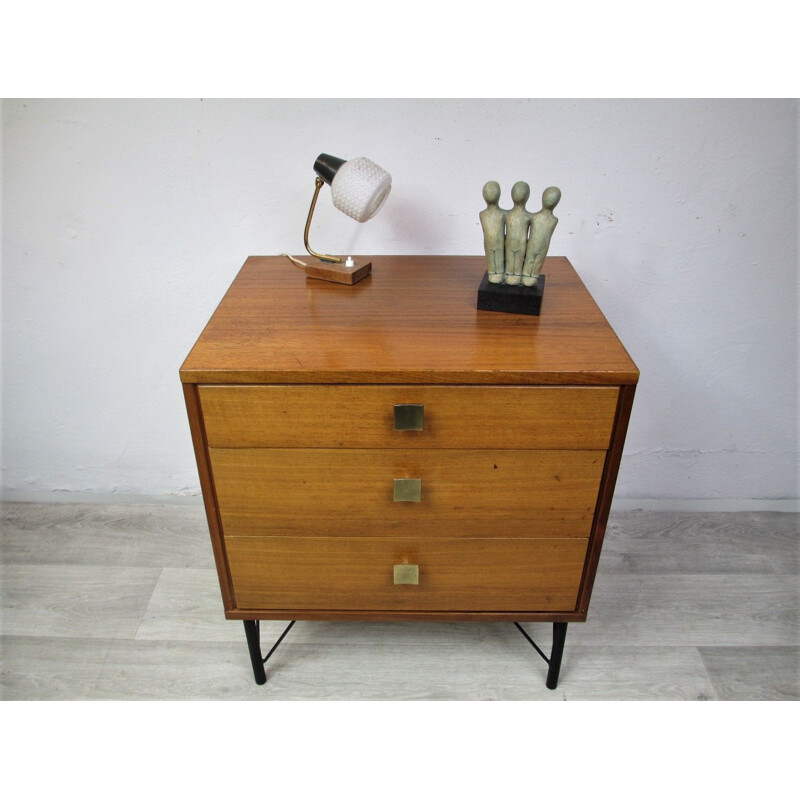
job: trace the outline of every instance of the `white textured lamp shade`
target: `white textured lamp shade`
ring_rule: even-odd
[[[339,168],[331,184],[332,202],[337,209],[359,222],[365,222],[374,216],[383,205],[391,189],[391,177],[388,172],[366,157],[359,157],[347,161]]]

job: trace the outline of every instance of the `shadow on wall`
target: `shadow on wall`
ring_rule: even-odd
[[[446,217],[431,215],[430,209],[436,207],[417,200],[412,201],[398,194],[387,202],[382,216],[390,227],[390,235],[393,247],[399,252],[411,254],[463,254],[470,253],[479,254],[482,250],[481,235],[478,227],[474,244],[470,243],[466,246],[452,231],[457,222]],[[478,219],[476,212],[475,221],[477,227]]]

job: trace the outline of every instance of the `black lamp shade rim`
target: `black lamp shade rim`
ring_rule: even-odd
[[[314,170],[319,177],[326,183],[330,185],[339,169],[347,160],[324,153],[321,153],[316,160],[314,166]]]

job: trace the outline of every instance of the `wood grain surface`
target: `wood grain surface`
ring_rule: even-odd
[[[604,451],[495,450],[440,450],[230,449],[210,448],[210,454],[224,535],[267,535],[396,536],[400,535],[534,537],[589,537],[605,455]],[[417,478],[422,480],[422,502],[394,502],[393,493],[394,478]]]
[[[484,257],[420,256],[383,256],[374,259],[372,275],[352,287],[308,278],[282,257],[249,257],[179,371],[184,383],[418,383],[619,385],[637,382],[639,372],[566,257],[547,258],[544,269],[547,281],[541,316],[535,317],[476,310],[477,291],[486,266]]]
[[[413,539],[306,537],[231,537],[227,541],[237,607],[241,609],[298,608],[336,610],[356,609],[361,610],[381,609],[447,611],[573,610],[575,604],[588,541],[584,539]],[[419,565],[419,585],[393,585],[393,565],[405,563]]]
[[[305,577],[313,541],[335,561],[346,544],[354,564],[371,565],[375,549],[413,540],[438,549],[431,557],[447,576],[460,546],[471,570],[480,564],[471,558],[480,540],[488,584],[481,591],[447,579],[428,600],[403,606],[395,592],[381,601],[361,578],[346,583],[351,597],[346,606],[302,605],[311,585],[278,600],[281,608],[332,613],[413,615],[428,610],[441,614],[510,613],[585,620],[638,371],[567,259],[548,258],[546,293],[540,317],[477,311],[476,296],[485,265],[483,257],[397,256],[376,258],[371,276],[353,286],[305,279],[282,258],[249,257],[181,368],[193,437],[226,615],[275,612],[275,597],[292,586],[286,567]],[[394,431],[395,404],[423,404],[426,422],[422,431]],[[397,502],[392,489],[397,478],[421,481],[420,502]],[[537,592],[521,580],[496,578],[511,568],[537,573]]]
[[[197,387],[191,384],[183,384],[184,396],[205,509],[214,557],[219,576],[220,588],[225,610],[233,608],[233,597],[215,489],[209,461],[209,451],[198,394]]]
[[[456,387],[405,385],[381,386],[307,386],[264,385],[260,386],[198,386],[208,443],[212,447],[246,447],[465,448],[608,449],[619,390],[615,387],[506,387],[462,386]],[[394,404],[420,404],[424,406],[424,426],[422,431],[395,431],[394,426]]]

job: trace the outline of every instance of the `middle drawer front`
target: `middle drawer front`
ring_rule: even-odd
[[[342,536],[554,537],[589,537],[605,456],[603,451],[559,450],[501,450],[489,451],[405,450],[264,449],[210,448],[210,456],[224,536],[273,536],[277,535]],[[419,502],[403,502],[395,499],[395,479],[420,480]]]

